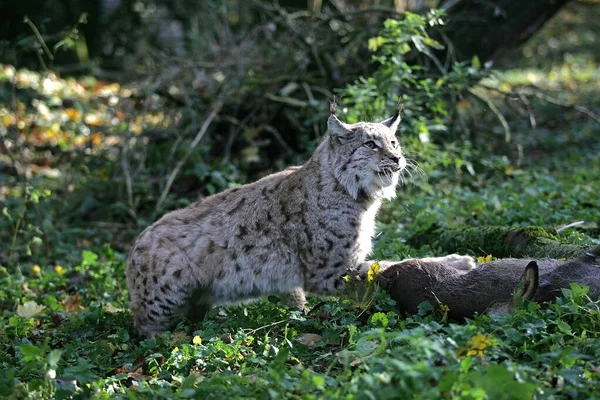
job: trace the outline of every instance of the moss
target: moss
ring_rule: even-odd
[[[446,228],[433,227],[427,230],[418,233],[409,238],[408,242],[415,247],[421,247],[427,245],[432,248],[439,248],[446,252],[451,253],[455,252],[465,254],[477,255],[490,254],[498,258],[514,257],[557,258],[564,258],[576,256],[583,252],[582,247],[560,243],[556,236],[539,226],[514,227],[481,226],[483,227],[468,227]]]

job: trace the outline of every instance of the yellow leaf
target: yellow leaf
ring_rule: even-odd
[[[81,120],[81,113],[75,109],[71,108],[68,108],[64,111],[67,116],[69,120],[77,122]]]
[[[29,301],[24,304],[17,307],[17,315],[28,319],[33,317],[37,315],[47,307],[42,305],[38,305],[35,301]]]
[[[194,336],[193,340],[193,344],[196,345],[200,345],[202,342],[200,336],[196,335],[197,336]]]
[[[98,146],[101,142],[101,136],[99,133],[95,133],[91,135],[90,138],[91,143],[95,146]]]

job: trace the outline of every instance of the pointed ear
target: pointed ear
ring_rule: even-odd
[[[343,140],[348,138],[352,133],[350,127],[346,124],[342,122],[333,114],[331,114],[327,122],[327,127],[329,132],[331,136],[336,138],[339,140]]]
[[[402,108],[403,107],[399,104],[396,109],[396,112],[394,116],[381,122],[381,123],[389,128],[395,134],[397,130],[402,119],[401,114]]]

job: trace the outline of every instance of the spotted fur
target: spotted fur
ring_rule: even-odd
[[[185,314],[192,319],[200,319],[211,306],[259,298],[272,294],[286,295],[290,303],[303,308],[305,302],[304,291],[320,295],[334,295],[343,285],[342,275],[366,267],[365,259],[370,252],[376,214],[383,199],[393,199],[401,171],[406,167],[406,161],[395,134],[401,119],[399,113],[388,120],[378,123],[344,124],[333,113],[328,120],[328,134],[305,165],[286,169],[249,184],[208,197],[185,208],[168,213],[140,234],[131,250],[127,265],[127,280],[135,325],[142,334],[151,337],[156,333],[169,329]]]

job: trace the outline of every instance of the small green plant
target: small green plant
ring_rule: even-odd
[[[7,207],[3,207],[2,214],[10,228],[10,246],[8,256],[8,261],[13,261],[14,257],[21,247],[24,248],[26,256],[32,256],[32,248],[38,248],[43,242],[43,232],[37,225],[27,220],[27,215],[31,208],[37,206],[42,199],[51,197],[51,190],[40,190],[26,185],[22,191],[21,195],[22,197],[19,202],[15,202],[15,207],[19,203],[18,207],[13,214]],[[21,237],[23,242],[20,247],[18,241]]]

